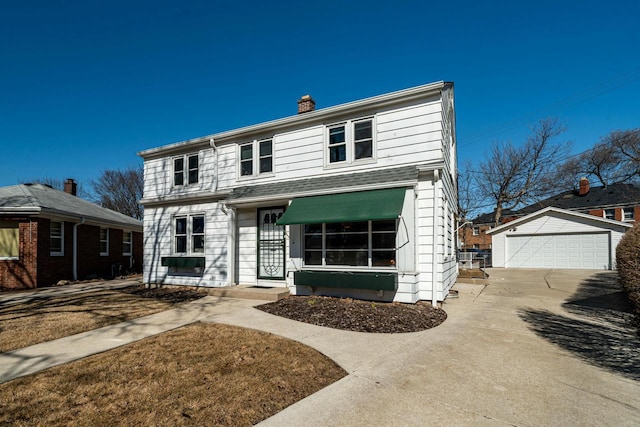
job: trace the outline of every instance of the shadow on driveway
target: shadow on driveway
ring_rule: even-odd
[[[640,381],[640,338],[633,324],[632,308],[618,282],[617,275],[606,272],[596,274],[581,283],[575,293],[562,304],[568,315],[562,315],[545,310],[521,309],[519,315],[537,335],[591,364],[620,374],[634,380]]]

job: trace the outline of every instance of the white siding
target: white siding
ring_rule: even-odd
[[[202,150],[186,153],[187,155],[198,154],[199,160],[198,183],[175,187],[173,184],[173,159],[177,156],[171,156],[163,158],[148,160],[144,162],[144,199],[151,199],[173,195],[183,195],[190,194],[212,189],[215,184],[215,157],[213,149],[202,149]]]
[[[237,250],[237,254],[236,258],[238,263],[237,269],[237,276],[239,284],[255,284],[257,279],[257,258],[256,254],[257,242],[257,222],[255,209],[239,209],[237,216],[238,227]]]
[[[203,204],[201,205],[175,206],[156,208],[149,207],[145,209],[144,220],[144,281],[150,283],[212,287],[227,285],[228,278],[227,235],[227,216],[219,209],[217,204]],[[173,224],[175,215],[205,214],[205,270],[201,276],[169,275],[167,267],[160,266],[162,257],[175,256],[173,249]],[[200,254],[190,254],[194,256],[200,256]]]

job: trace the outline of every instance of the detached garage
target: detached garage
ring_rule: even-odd
[[[493,267],[518,268],[590,269],[615,269],[615,249],[622,236],[631,226],[630,224],[552,207],[549,207],[495,228],[486,233],[492,235],[492,255]]]

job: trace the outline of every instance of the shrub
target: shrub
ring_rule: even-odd
[[[634,312],[636,316],[636,324],[640,327],[640,221],[630,230],[624,235],[616,249],[616,260],[619,278],[621,284],[628,295],[630,300],[634,307]]]

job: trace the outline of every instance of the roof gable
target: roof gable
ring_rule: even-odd
[[[520,225],[546,215],[555,214],[561,214],[566,217],[589,221],[595,223],[601,224],[604,226],[611,226],[628,229],[634,227],[630,224],[626,223],[577,212],[553,207],[547,207],[499,226],[487,231],[486,234],[493,235]]]

